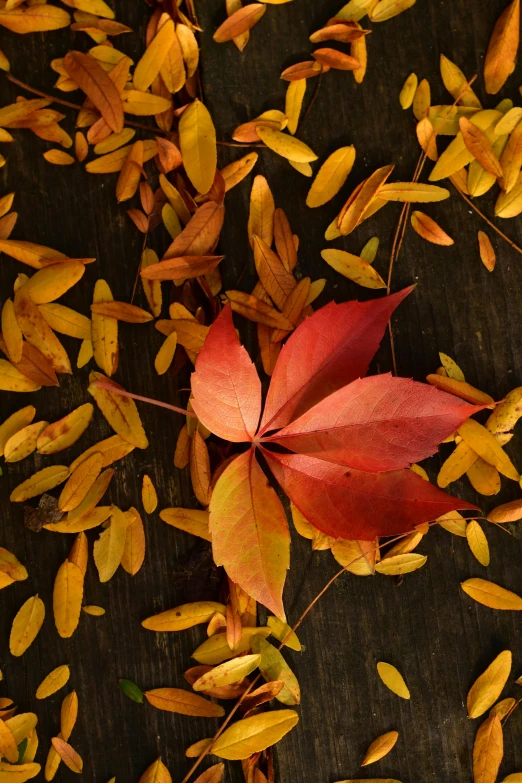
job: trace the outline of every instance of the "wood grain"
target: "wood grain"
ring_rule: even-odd
[[[396,748],[370,772],[407,783],[440,783],[471,780],[471,750],[476,723],[466,720],[465,696],[471,683],[501,649],[513,649],[515,674],[521,673],[519,616],[479,607],[463,594],[458,583],[471,576],[486,577],[521,594],[520,540],[491,527],[492,564],[487,570],[476,564],[464,541],[434,529],[419,548],[429,556],[427,566],[398,585],[392,578],[342,576],[299,631],[306,651],[286,654],[302,685],[301,723],[276,749],[277,781],[329,782],[357,776],[366,746],[378,735],[395,728],[400,735]],[[30,579],[0,592],[0,667],[6,676],[0,694],[9,694],[22,710],[37,709],[42,762],[58,727],[61,692],[39,704],[33,699],[38,683],[56,666],[68,662],[80,702],[80,717],[70,741],[85,759],[86,780],[103,783],[111,777],[130,783],[160,754],[177,781],[189,767],[183,749],[217,729],[218,721],[173,715],[131,702],[118,689],[118,677],[130,678],[144,688],[185,685],[181,675],[204,631],[159,636],[140,628],[142,618],[195,597],[189,575],[203,563],[198,589],[200,596],[216,595],[216,580],[203,545],[163,524],[158,515],[144,516],[148,548],[145,566],[134,579],[121,571],[106,585],[100,585],[91,559],[84,600],[107,608],[104,618],[85,616],[71,640],[59,639],[53,625],[51,595],[55,574],[73,542],[71,537],[24,530],[21,509],[8,503],[10,489],[51,459],[36,457],[8,466],[1,479],[2,545],[14,552],[29,569]],[[393,278],[394,291],[415,281],[420,285],[393,320],[400,374],[420,379],[437,367],[439,349],[456,358],[469,380],[498,398],[522,382],[521,257],[492,234],[452,190],[451,200],[425,208],[456,241],[452,248],[429,245],[410,229]],[[481,69],[490,31],[505,2],[419,2],[411,11],[373,28],[368,40],[369,70],[363,85],[356,85],[350,73],[328,72],[300,136],[323,159],[338,146],[354,143],[358,154],[348,189],[378,166],[396,163],[395,179],[410,179],[418,156],[411,111],[401,111],[397,94],[410,71],[430,80],[434,102],[448,101],[437,70],[441,51],[470,75]],[[89,176],[79,164],[65,169],[47,164],[41,154],[50,146],[26,131],[15,131],[16,143],[1,148],[8,164],[0,170],[0,194],[15,190],[19,221],[14,236],[52,246],[73,256],[97,256],[98,264],[87,267],[85,279],[62,300],[87,314],[95,279],[105,277],[117,299],[129,300],[143,241],[114,197],[115,176]],[[268,8],[242,55],[232,44],[215,45],[211,35],[225,17],[223,0],[197,2],[202,25],[203,91],[221,140],[229,140],[234,127],[269,108],[283,109],[286,84],[278,79],[282,69],[306,57],[312,48],[307,37],[339,9],[340,0],[302,0]],[[304,206],[309,183],[270,150],[261,150],[256,172],[266,174],[278,206],[284,207],[300,240],[298,273],[329,280],[321,301],[367,298],[368,293],[340,277],[320,259],[324,231],[344,197],[313,211]],[[195,505],[187,472],[173,468],[173,450],[182,419],[161,409],[139,406],[152,447],[144,452],[136,450],[117,466],[109,500],[122,506],[139,505],[141,477],[148,472],[158,489],[161,505]],[[151,363],[162,339],[152,325],[122,326],[119,382],[138,393],[184,404],[189,375],[156,377]],[[3,32],[1,41],[16,76],[42,89],[50,89],[55,77],[47,63],[72,48],[89,49],[87,36],[67,31],[22,37]],[[246,229],[250,178],[227,195],[227,217],[221,243],[227,288],[247,269],[240,286],[247,291],[256,277]],[[338,568],[329,552],[310,553],[308,541],[295,537],[285,605],[292,622]],[[61,380],[61,387],[27,395],[1,395],[1,418],[31,401],[39,417],[52,421],[87,400],[87,368]],[[38,591],[48,612],[39,639],[20,660],[10,657],[6,643],[12,618],[24,600]],[[385,275],[400,205],[391,205],[336,245],[356,253],[373,234],[382,239],[375,267]],[[136,59],[142,51],[148,9],[145,3],[114,2],[117,18],[136,32],[116,38],[114,43]],[[522,713],[516,713],[506,727],[503,776],[522,768]],[[375,672],[379,659],[398,665],[412,693],[411,702],[402,701],[386,690]],[[499,259],[493,275],[485,271],[478,254],[477,229],[488,231]],[[99,413],[85,435],[66,456],[69,460],[110,431]],[[0,290],[5,299],[22,265],[2,255]],[[482,509],[520,495],[506,480],[496,500],[480,499]],[[497,222],[517,243],[522,241],[520,220]],[[499,95],[518,100],[519,68]],[[0,94],[2,106],[21,93],[1,77]],[[390,370],[390,348],[382,345],[374,370]],[[469,501],[477,498],[465,480],[451,489]],[[519,468],[522,464],[520,436],[507,449]],[[237,149],[220,148],[220,166],[242,155]],[[487,107],[497,102],[486,98],[480,74],[475,89]],[[159,229],[152,243],[160,251],[168,241]],[[240,330],[253,347],[254,330],[243,322]],[[242,780],[238,766],[228,766],[227,780]],[[481,197],[480,206],[491,216],[493,198]],[[65,127],[73,133],[74,112],[66,110]],[[80,344],[63,338],[73,359]],[[71,773],[62,766],[56,781],[72,780]],[[432,477],[440,465],[439,456],[429,462]],[[315,84],[309,84],[305,100],[310,100]]]

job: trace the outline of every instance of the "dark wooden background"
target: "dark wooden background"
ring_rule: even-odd
[[[521,541],[492,527],[488,532],[493,562],[486,570],[475,561],[463,540],[436,529],[419,546],[428,556],[427,566],[397,586],[394,579],[342,577],[305,622],[300,633],[305,652],[286,654],[301,682],[303,699],[300,724],[276,749],[279,782],[327,783],[363,775],[358,765],[366,748],[377,735],[395,728],[401,737],[389,756],[368,770],[365,776],[394,777],[405,783],[471,782],[472,742],[477,723],[466,720],[465,695],[473,680],[502,648],[514,651],[514,676],[522,673],[520,616],[479,606],[461,592],[460,581],[480,575],[522,594]],[[131,702],[118,689],[118,678],[127,677],[144,687],[183,686],[182,672],[205,632],[201,629],[162,636],[141,629],[142,618],[195,597],[178,576],[201,559],[201,544],[161,522],[157,514],[145,518],[148,551],[144,567],[134,579],[120,570],[108,584],[101,586],[91,560],[86,581],[85,602],[102,604],[108,611],[102,619],[84,615],[72,640],[60,640],[53,625],[51,595],[55,574],[73,542],[70,537],[24,530],[21,508],[7,502],[10,489],[50,460],[35,456],[5,468],[0,483],[3,516],[0,543],[14,552],[29,569],[29,579],[0,592],[0,667],[5,675],[0,692],[39,716],[40,760],[43,765],[51,737],[58,732],[62,691],[44,702],[35,702],[35,687],[54,666],[69,662],[80,701],[80,716],[71,741],[85,759],[85,780],[103,783],[116,774],[118,783],[131,783],[160,754],[177,781],[189,767],[183,749],[217,729],[218,722],[173,715]],[[416,281],[420,284],[394,319],[399,373],[419,379],[437,368],[439,349],[456,358],[471,381],[498,398],[522,381],[521,257],[489,231],[498,255],[497,269],[490,275],[479,261],[476,234],[485,227],[453,190],[451,200],[425,208],[456,240],[453,248],[431,246],[409,230],[393,281],[394,290]],[[468,76],[480,72],[476,90],[488,108],[498,101],[485,95],[481,73],[488,37],[506,0],[476,3],[471,0],[420,0],[412,10],[374,28],[368,40],[369,68],[364,84],[356,85],[350,73],[328,72],[301,136],[322,159],[340,145],[354,143],[358,154],[349,188],[377,167],[394,161],[397,179],[410,179],[418,154],[411,111],[402,112],[397,94],[410,71],[430,80],[434,104],[448,100],[437,70],[441,51],[459,64]],[[50,145],[26,131],[16,131],[16,143],[1,146],[8,164],[0,170],[1,195],[15,189],[19,221],[13,236],[49,245],[74,256],[97,256],[82,282],[62,300],[86,313],[97,276],[107,279],[116,298],[129,300],[142,241],[114,196],[116,175],[90,176],[78,165],[65,169],[48,164],[41,155]],[[224,0],[195,2],[205,31],[202,37],[203,89],[221,140],[229,140],[234,126],[269,108],[284,108],[285,84],[278,79],[282,68],[307,57],[310,33],[338,11],[340,0],[301,0],[268,8],[244,53],[212,41],[212,32],[224,18]],[[324,230],[347,194],[312,212],[304,204],[309,182],[269,150],[261,150],[256,171],[264,174],[300,239],[299,273],[329,278],[322,302],[372,295],[331,271],[320,258]],[[162,506],[195,504],[187,474],[173,468],[172,455],[181,419],[163,410],[140,406],[151,445],[118,463],[109,499],[125,508],[138,503],[142,473],[153,476]],[[189,375],[156,377],[151,364],[162,338],[152,326],[122,326],[120,366],[116,379],[138,393],[185,403]],[[1,44],[17,77],[49,90],[55,78],[48,63],[71,48],[89,48],[85,34],[64,31],[21,37],[2,31]],[[221,244],[226,282],[230,287],[246,265],[243,291],[255,280],[246,230],[251,177],[227,195],[227,217]],[[286,597],[289,619],[294,620],[338,567],[329,552],[310,553],[309,542],[295,537]],[[30,395],[1,394],[2,419],[30,401],[37,406],[37,417],[52,421],[87,399],[87,367],[53,388]],[[8,634],[13,617],[24,600],[37,592],[44,598],[48,617],[36,642],[20,660],[8,655]],[[384,276],[400,205],[390,205],[337,246],[358,252],[372,234],[382,238],[376,266]],[[114,0],[117,17],[136,32],[114,42],[135,58],[141,53],[149,10],[144,2]],[[413,698],[405,703],[386,690],[375,673],[378,659],[396,664],[406,677]],[[506,725],[504,775],[522,769],[521,711]],[[84,437],[66,455],[67,461],[110,432],[99,412]],[[26,268],[2,255],[0,271],[2,299],[10,295],[15,275]],[[499,498],[480,501],[483,508],[516,497],[519,489],[505,480]],[[518,67],[499,96],[520,101]],[[2,77],[0,84],[2,106],[14,100],[18,91]],[[515,241],[522,242],[519,219],[499,222]],[[522,467],[520,435],[507,447],[517,466]],[[378,355],[378,370],[390,370],[390,353],[385,344]],[[220,148],[220,166],[240,156],[238,149]],[[476,497],[465,480],[451,489],[467,499]],[[63,339],[75,360],[79,341]],[[56,779],[63,782],[74,777],[63,765]],[[155,241],[160,252],[168,241],[159,229]],[[75,113],[67,111],[65,126],[72,134]],[[493,196],[479,202],[492,215]],[[441,460],[435,456],[428,465],[435,476]],[[242,779],[237,764],[226,779]],[[508,694],[517,695],[512,679]]]

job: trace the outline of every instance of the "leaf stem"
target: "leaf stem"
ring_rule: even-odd
[[[502,238],[518,253],[522,254],[522,249],[496,226],[473,202],[460,188],[453,180],[452,183],[455,188],[468,205]]]
[[[106,382],[100,379],[96,379],[92,385],[102,388],[112,393],[140,401],[145,402],[164,408],[168,409],[180,414],[188,416],[192,418],[196,418],[196,414],[193,412],[171,404],[129,392],[123,389],[115,387],[111,382]]]

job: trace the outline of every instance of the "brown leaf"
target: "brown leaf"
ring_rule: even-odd
[[[284,316],[272,307],[256,297],[239,291],[229,290],[226,295],[231,303],[232,310],[255,322],[275,328],[291,331],[294,325]]]

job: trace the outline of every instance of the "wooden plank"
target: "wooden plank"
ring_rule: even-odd
[[[521,593],[520,542],[491,529],[492,565],[486,571],[474,561],[464,542],[436,529],[419,548],[430,556],[426,568],[397,586],[393,579],[341,577],[299,632],[307,651],[287,654],[304,690],[300,724],[276,752],[279,780],[313,782],[355,777],[365,748],[379,734],[395,727],[401,734],[397,748],[370,773],[394,777],[405,783],[471,779],[471,749],[476,722],[467,722],[463,701],[473,679],[501,649],[511,648],[515,655],[514,671],[521,671],[519,617],[478,607],[460,592],[459,581],[481,575]],[[60,640],[53,627],[51,594],[54,576],[73,542],[67,537],[24,530],[21,511],[6,502],[12,488],[45,462],[33,457],[7,468],[0,484],[3,529],[1,544],[16,553],[29,570],[30,579],[0,593],[0,666],[6,678],[0,694],[8,693],[24,711],[35,707],[34,693],[43,676],[62,662],[71,664],[71,684],[80,694],[80,719],[70,741],[85,758],[88,780],[137,780],[142,770],[160,754],[178,781],[188,768],[184,747],[217,729],[219,722],[162,713],[126,699],[118,689],[118,677],[128,677],[145,688],[183,684],[182,673],[203,633],[199,630],[161,637],[140,628],[142,618],[195,597],[182,575],[201,562],[205,547],[164,525],[156,515],[144,517],[149,550],[145,567],[134,579],[121,572],[107,585],[100,585],[91,561],[84,600],[107,607],[104,618],[84,617],[72,640]],[[399,372],[420,379],[437,367],[439,349],[455,357],[471,382],[484,387],[497,398],[522,381],[519,256],[491,235],[498,253],[498,268],[490,276],[478,259],[476,230],[485,227],[453,193],[450,201],[425,208],[457,240],[453,249],[432,247],[410,230],[393,278],[395,290],[416,280],[420,286],[394,319]],[[490,31],[505,1],[496,0],[477,12],[464,0],[448,4],[420,3],[397,19],[375,26],[369,40],[370,69],[363,85],[356,86],[350,73],[327,73],[301,136],[323,158],[340,144],[355,143],[358,158],[349,182],[353,186],[378,165],[396,162],[396,179],[410,178],[418,155],[411,112],[401,112],[397,94],[410,71],[429,77],[436,102],[448,100],[437,75],[440,50],[471,74],[480,67]],[[97,255],[98,263],[87,268],[86,279],[63,300],[87,314],[92,286],[99,275],[108,280],[117,299],[129,299],[142,241],[114,197],[115,176],[89,176],[79,165],[64,169],[47,164],[41,153],[50,146],[25,131],[16,131],[16,143],[1,149],[9,162],[0,172],[2,194],[14,189],[20,218],[14,236],[47,244],[71,255]],[[229,140],[233,127],[267,108],[283,108],[285,86],[278,73],[311,50],[307,36],[338,10],[340,3],[304,1],[269,7],[242,56],[232,44],[214,45],[210,36],[224,17],[224,3],[200,3],[204,92],[222,141]],[[257,172],[264,173],[300,240],[300,273],[329,279],[322,301],[367,298],[368,293],[341,278],[322,262],[323,232],[343,198],[312,212],[303,205],[309,183],[269,150],[261,150]],[[147,471],[158,488],[161,506],[195,504],[187,475],[172,468],[173,448],[182,419],[163,410],[140,406],[152,448],[133,452],[119,465],[109,499],[125,508],[139,502],[140,477]],[[162,340],[151,326],[121,326],[121,357],[117,380],[138,393],[184,404],[189,376],[156,378],[151,361]],[[87,48],[86,37],[66,31],[21,38],[5,32],[1,40],[15,75],[36,86],[49,90],[55,77],[46,64],[72,47]],[[329,552],[310,553],[308,542],[295,537],[286,600],[288,615],[293,622],[337,568]],[[227,218],[222,240],[227,285],[233,285],[246,264],[245,291],[255,277],[246,231],[249,185],[247,181],[227,195]],[[41,417],[52,421],[86,400],[88,369],[62,381],[60,394],[53,389],[30,395],[1,395],[2,417],[31,401]],[[24,600],[38,591],[46,603],[47,616],[41,636],[21,659],[12,659],[5,644],[13,616]],[[372,234],[382,238],[376,267],[384,275],[400,206],[391,205],[338,246],[357,252]],[[141,50],[148,6],[117,1],[117,18],[140,33],[116,39],[116,45],[136,58]],[[383,687],[374,671],[377,660],[387,660],[402,669],[412,692],[412,702],[401,702]],[[41,761],[58,726],[61,693],[38,705]],[[522,768],[519,712],[506,725],[504,774]],[[99,415],[84,437],[66,454],[69,460],[110,431]],[[0,289],[5,299],[22,265],[3,256],[0,271]],[[498,221],[516,242],[522,240],[519,221]],[[2,78],[0,85],[2,106],[19,93]],[[390,351],[384,345],[374,369],[390,370]],[[466,482],[459,482],[454,492],[472,501],[476,497]],[[517,496],[516,487],[505,482],[497,503]],[[221,148],[220,165],[239,157],[241,151]],[[515,75],[500,95],[519,99]],[[507,448],[517,464],[522,464],[522,452],[517,442]],[[238,765],[228,765],[229,780],[241,780]],[[73,358],[79,343],[63,339]],[[73,132],[73,114],[66,110],[68,131]],[[479,202],[492,215],[492,198]],[[157,248],[165,247],[166,236],[158,236]],[[433,476],[441,460],[431,460]],[[56,780],[71,779],[62,769]],[[197,582],[206,590],[205,572]],[[479,77],[478,95],[486,99]],[[244,335],[254,331],[242,324]]]

